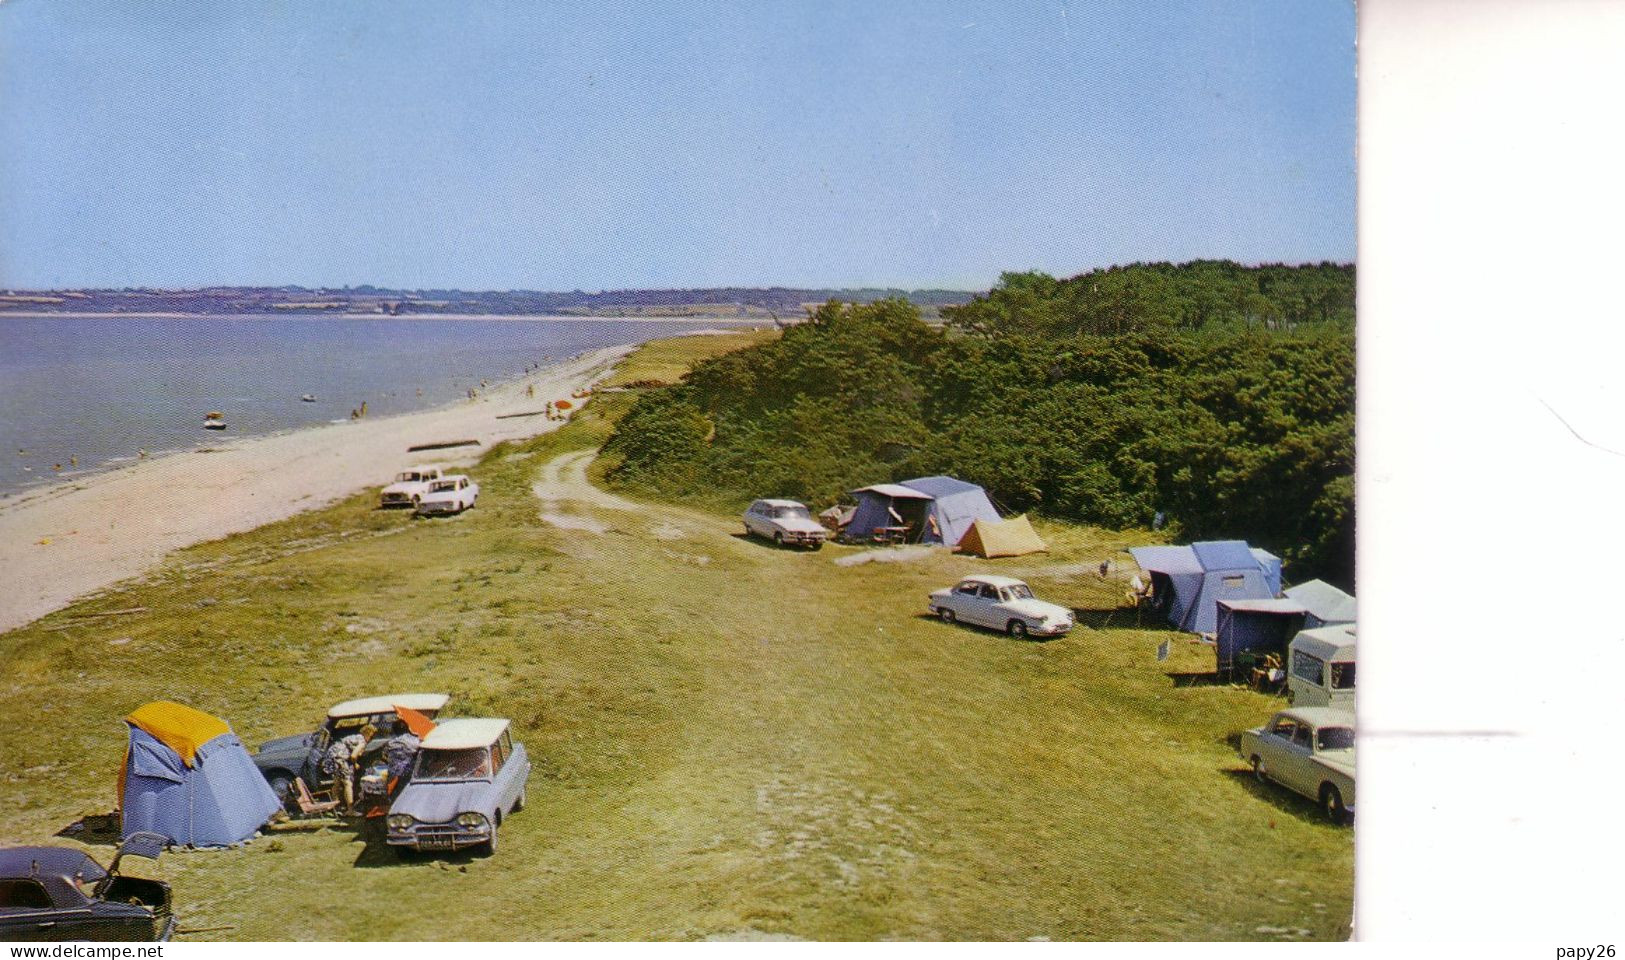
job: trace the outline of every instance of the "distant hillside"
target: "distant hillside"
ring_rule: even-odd
[[[51,291],[5,291],[0,294],[0,312],[191,313],[228,314],[261,313],[301,313],[383,315],[439,313],[474,314],[576,314],[596,316],[680,315],[734,315],[793,320],[804,319],[807,309],[832,299],[853,303],[869,303],[887,299],[906,299],[932,314],[938,307],[970,303],[974,293],[949,290],[740,288],[633,290],[586,292],[399,290],[368,286],[312,289],[295,286],[275,287],[215,287],[192,290],[167,290],[140,288]]]

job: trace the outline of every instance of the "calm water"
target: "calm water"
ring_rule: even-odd
[[[521,374],[528,364],[557,362],[583,351],[719,325],[715,320],[663,323],[532,318],[518,320],[249,316],[177,318],[0,318],[0,495],[127,462],[143,449],[153,454],[339,420],[366,401],[370,417],[435,407],[465,395],[469,388]],[[222,410],[230,428],[219,433],[200,428],[204,412]],[[318,399],[314,404],[300,401],[307,392]]]

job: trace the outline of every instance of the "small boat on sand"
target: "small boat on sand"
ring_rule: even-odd
[[[227,425],[223,418],[223,412],[213,411],[206,414],[202,425],[205,429],[216,430],[225,430]]]

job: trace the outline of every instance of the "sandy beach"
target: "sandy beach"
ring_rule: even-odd
[[[22,626],[89,593],[143,573],[175,549],[258,527],[384,484],[399,471],[418,463],[464,466],[474,463],[493,443],[538,435],[561,425],[542,416],[499,419],[501,415],[534,411],[594,382],[634,347],[620,346],[593,351],[482,391],[479,397],[429,411],[322,426],[258,438],[224,440],[201,451],[176,452],[111,471],[0,499],[0,568],[7,570],[5,596],[0,601],[0,632]],[[409,445],[475,439],[480,445],[411,453]]]

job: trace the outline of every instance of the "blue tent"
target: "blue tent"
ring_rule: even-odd
[[[198,847],[225,846],[249,839],[282,806],[238,738],[222,720],[178,704],[159,702],[146,705],[125,719],[129,726],[129,743],[120,785],[123,838],[142,831],[159,834],[172,844]]]
[[[1303,628],[1307,611],[1303,605],[1293,600],[1283,599],[1217,600],[1216,654],[1216,669],[1221,676],[1229,676],[1236,666],[1238,656],[1247,653],[1280,655],[1284,664],[1288,642]]]
[[[845,528],[847,538],[862,541],[877,539],[877,531],[906,529],[901,538],[911,542],[956,545],[977,519],[997,522],[1000,518],[982,487],[946,476],[935,476],[867,487],[850,492],[858,500],[852,516]]]
[[[1198,633],[1214,633],[1218,627],[1217,600],[1273,599],[1281,590],[1281,560],[1267,551],[1250,547],[1243,541],[1210,541],[1180,546],[1137,547],[1130,550],[1141,569],[1151,574],[1154,600],[1157,607],[1177,629]]]

